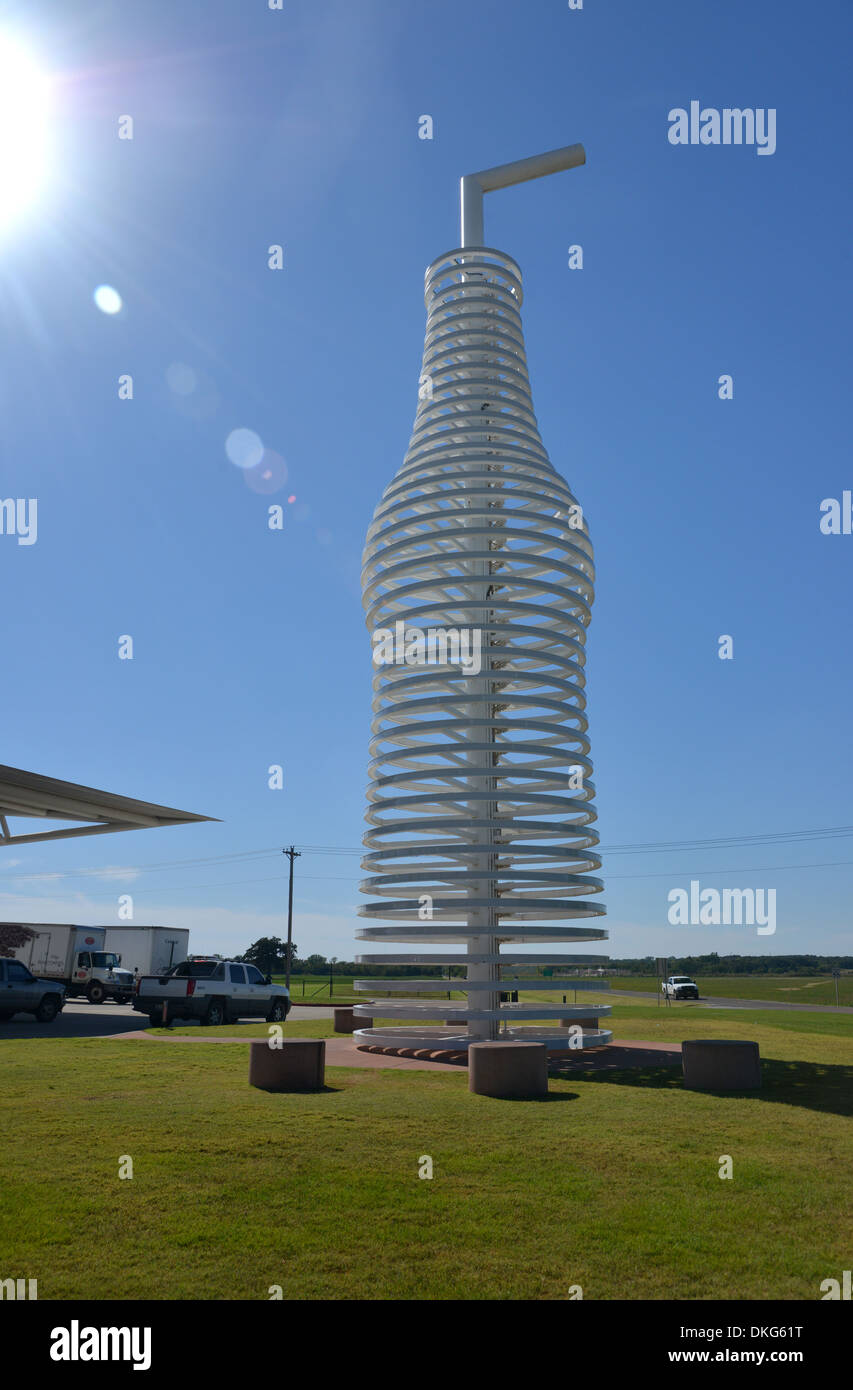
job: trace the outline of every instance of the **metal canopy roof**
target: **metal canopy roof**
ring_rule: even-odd
[[[208,821],[216,819],[122,796],[0,765],[0,846],[159,826]],[[24,834],[11,834],[6,817],[21,817],[82,822],[82,825]]]

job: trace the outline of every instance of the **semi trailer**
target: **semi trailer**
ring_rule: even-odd
[[[159,926],[135,926],[106,927],[106,949],[118,955],[123,969],[128,971],[135,977],[148,975],[155,976],[163,975],[189,955],[189,930]]]
[[[119,1002],[131,1002],[133,990],[133,973],[122,967],[118,953],[107,948],[106,940],[107,928],[62,924],[9,923],[0,923],[0,939],[4,946],[4,954],[23,963],[37,977],[65,985],[66,998],[85,996],[93,1003],[100,1003],[107,999],[115,999]]]

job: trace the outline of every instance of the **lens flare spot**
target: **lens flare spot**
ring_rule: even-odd
[[[250,489],[260,494],[271,494],[280,490],[286,484],[288,472],[285,460],[273,450],[265,450],[261,461],[254,467],[243,471],[244,480]]]
[[[171,391],[180,396],[189,396],[196,390],[198,383],[198,377],[193,368],[184,363],[174,362],[166,369],[166,381]]]
[[[263,444],[257,433],[247,428],[239,428],[232,431],[228,436],[225,443],[225,451],[230,461],[236,466],[242,469],[251,469],[257,467],[263,458],[264,448]]]
[[[122,298],[115,288],[105,284],[101,284],[94,290],[93,297],[96,307],[102,312],[108,315],[114,315],[120,312],[123,306]]]

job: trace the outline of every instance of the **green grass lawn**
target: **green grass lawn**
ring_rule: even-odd
[[[352,977],[341,977],[333,979],[333,993],[329,994],[329,976],[320,977],[292,976],[290,986],[290,993],[293,1001],[320,1005],[328,1004],[344,1006],[358,1001],[352,987]],[[271,976],[274,983],[284,985],[286,981],[285,974]]]
[[[781,1034],[814,1034],[822,1037],[848,1040],[853,1048],[853,1016],[840,1014],[789,1013],[783,1015],[776,1011],[741,1009],[733,1011],[698,1008],[694,1001],[682,1002],[667,1008],[645,1000],[617,1001],[604,991],[583,993],[583,1004],[611,1004],[612,1013],[602,1018],[602,1025],[613,1031],[615,1043],[621,1039],[681,1042],[687,1038],[724,1037],[754,1039],[759,1041],[774,1040]],[[177,1024],[167,1029],[146,1029],[152,1033],[204,1037],[233,1036],[249,1039],[269,1036],[270,1024],[260,1021],[205,1029],[194,1023]],[[284,1026],[284,1037],[334,1037],[333,1019],[303,1020],[298,1010],[293,1010]],[[401,1027],[401,1021],[376,1017],[373,1026]],[[535,995],[542,1002],[556,1002],[556,997],[548,993]],[[443,1024],[445,1019],[440,1015],[423,1023]],[[518,1025],[537,1026],[537,1021],[525,1020]],[[755,1027],[766,1030],[766,1037],[760,1037]],[[551,1019],[538,1021],[554,1027],[555,1021]]]
[[[808,1004],[835,1004],[835,981],[828,977],[760,976],[701,976],[697,980],[702,998],[712,996]],[[291,981],[291,996],[294,1001],[317,1004],[347,1004],[363,1000],[364,996],[353,994],[351,977],[335,978],[333,996],[329,996],[328,977],[306,977],[294,976]],[[656,978],[644,976],[612,976],[612,989],[659,993],[659,983]],[[853,1007],[853,976],[844,976],[838,980],[840,1005]],[[558,1000],[565,994],[572,1000],[571,984],[556,981],[554,992],[538,995],[544,1002],[545,998]],[[582,1003],[587,993],[578,991],[578,1002]],[[275,976],[275,982],[284,984],[284,976]],[[435,997],[446,998],[446,994],[437,989]],[[465,998],[461,994],[454,992],[452,998]]]
[[[754,976],[700,976],[695,979],[702,997],[712,996],[742,999],[753,999],[804,1004],[835,1005],[835,981],[830,977]],[[614,990],[631,990],[659,992],[659,982],[656,977],[637,976],[625,977],[613,976],[610,982]],[[840,1006],[853,1006],[853,974],[838,979]]]
[[[339,1005],[343,1006],[364,1001],[365,995],[355,993],[352,987],[353,977],[346,976],[336,977],[333,983],[333,991],[330,996],[328,976],[314,977],[292,976],[290,988],[291,998],[296,1004],[302,1003],[316,1005]],[[272,976],[274,983],[284,984],[286,976],[282,975]],[[446,999],[446,993],[437,988],[434,997]],[[453,993],[452,998],[465,998],[461,994]],[[369,967],[365,967],[365,975],[369,975]],[[432,997],[428,994],[420,997]]]
[[[640,1002],[615,1006],[613,1029],[621,1037],[744,1036],[760,1041],[766,1083],[761,1093],[723,1096],[684,1092],[678,1069],[664,1067],[553,1078],[548,1100],[514,1103],[470,1095],[464,1069],[438,1073],[327,1068],[327,1091],[312,1095],[272,1095],[248,1088],[246,1047],[99,1040],[17,1040],[0,1043],[4,1081],[0,1122],[5,1201],[0,1206],[3,1273],[39,1278],[39,1298],[151,1298],[264,1299],[276,1283],[290,1299],[564,1299],[571,1284],[581,1284],[586,1299],[818,1299],[820,1281],[849,1266],[853,1016],[665,1010]],[[321,1036],[331,1022],[288,1021],[286,1035]],[[213,1030],[208,1035],[265,1033],[260,1024]],[[716,1176],[722,1153],[734,1159],[733,1181]],[[134,1160],[133,1181],[117,1179],[120,1155]],[[423,1154],[433,1157],[434,1179],[417,1178]]]

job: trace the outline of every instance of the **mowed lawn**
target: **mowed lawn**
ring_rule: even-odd
[[[699,976],[695,978],[702,998],[713,997],[765,1000],[808,1005],[836,1005],[835,982],[831,977],[761,976]],[[613,990],[649,991],[657,994],[660,990],[660,983],[655,976],[632,976],[622,977],[614,975],[609,979]],[[845,975],[838,979],[838,1006],[853,1007],[853,975]]]
[[[766,1087],[759,1094],[722,1096],[684,1092],[678,1069],[664,1067],[553,1078],[548,1100],[509,1102],[470,1095],[464,1068],[432,1073],[329,1067],[325,1093],[273,1096],[247,1087],[247,1047],[202,1041],[16,1040],[0,1044],[4,1081],[0,1118],[4,1195],[0,1216],[1,1277],[38,1277],[40,1298],[160,1298],[267,1299],[274,1284],[292,1299],[562,1299],[579,1283],[586,1299],[819,1299],[819,1282],[849,1267],[853,1018],[841,1015],[660,1011],[639,1002],[616,1007],[612,1023],[617,1036],[679,1040],[691,1036],[754,1037],[761,1043]],[[288,1036],[329,1032],[330,1023],[287,1023]],[[733,1180],[718,1178],[720,1155],[734,1159]],[[122,1154],[133,1158],[133,1180],[118,1179]],[[433,1179],[417,1177],[423,1155],[433,1158]],[[208,1033],[264,1032],[264,1024]]]
[[[712,997],[765,1000],[810,1005],[836,1005],[835,981],[828,977],[762,976],[701,976],[696,979],[703,1000]],[[291,997],[297,1003],[345,1005],[354,1002],[363,1002],[367,996],[353,993],[351,977],[335,977],[333,996],[329,995],[328,978],[293,976],[291,983]],[[609,980],[614,991],[633,991],[659,993],[660,985],[655,976],[613,976]],[[853,974],[839,978],[839,1005],[853,1007]],[[559,1000],[566,994],[570,1003],[573,997],[571,981],[554,981],[554,993],[546,992],[538,995],[539,999]],[[578,1004],[588,997],[585,991],[578,991]],[[276,983],[284,984],[284,975],[274,977]],[[453,992],[453,998],[464,999],[464,994]],[[439,988],[435,997],[447,998]]]
[[[291,999],[298,1003],[321,1005],[338,1005],[345,1006],[359,1000],[352,987],[353,977],[346,976],[334,977],[331,996],[329,989],[329,976],[323,977],[292,976],[290,984]],[[271,977],[274,984],[285,985],[287,977],[283,974],[276,974]]]
[[[353,977],[347,976],[335,977],[331,995],[329,989],[329,978],[293,976],[290,985],[290,995],[295,1004],[346,1006],[353,1003],[361,1003],[369,996],[362,992],[356,993],[353,988]],[[446,1000],[447,992],[441,990],[442,981],[437,980],[434,996]],[[285,975],[273,975],[273,983],[284,985],[286,981]],[[462,999],[464,995],[454,991],[451,997]],[[362,973],[365,977],[370,975],[370,970],[367,965]]]

